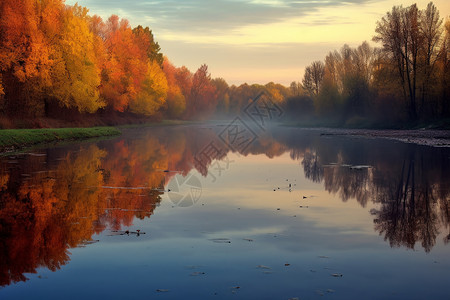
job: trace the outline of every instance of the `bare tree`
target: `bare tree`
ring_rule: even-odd
[[[300,96],[303,89],[300,82],[293,81],[290,85],[290,91],[293,97],[294,96]]]
[[[420,33],[422,37],[421,54],[422,75],[421,98],[421,109],[425,109],[425,101],[432,87],[431,86],[432,77],[436,72],[436,63],[439,58],[439,48],[441,48],[441,38],[443,30],[442,25],[443,21],[439,16],[439,12],[432,2],[430,2],[425,10],[420,12]]]
[[[431,80],[435,67],[441,43],[442,27],[442,21],[439,17],[439,12],[431,1],[425,10],[419,10],[415,4],[405,8],[401,6],[394,6],[381,20],[377,22],[376,33],[372,40],[383,43],[383,51],[387,53],[392,63],[396,65],[397,72],[399,76],[405,101],[408,103],[408,111],[411,118],[416,119],[418,115],[418,108],[423,109],[425,105],[425,101],[430,90]],[[421,97],[421,102],[418,104],[418,92]]]
[[[384,51],[390,54],[390,58],[396,66],[398,74],[400,78],[403,91],[403,95],[405,99],[409,104],[409,109],[410,117],[415,119],[417,116],[415,91],[416,77],[417,45],[415,45],[413,37],[417,35],[411,33],[411,28],[413,23],[417,24],[419,20],[411,20],[412,17],[417,16],[417,8],[415,4],[407,8],[400,6],[394,6],[391,12],[388,12],[381,20],[377,22],[376,31],[377,35],[373,36],[373,40],[377,42],[382,42]]]
[[[325,69],[324,63],[320,61],[314,61],[311,65],[306,67],[304,77],[302,81],[304,87],[310,95],[312,97],[314,97],[318,95],[320,90],[320,87],[322,83],[324,75]]]

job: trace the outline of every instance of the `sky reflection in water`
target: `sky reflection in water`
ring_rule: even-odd
[[[225,151],[215,159],[206,162],[207,173],[198,155],[212,141],[216,140],[220,129],[213,125],[139,129],[130,130],[117,139],[37,151],[3,158],[1,162],[0,242],[0,299],[58,299],[64,294],[67,299],[106,297],[131,299],[140,298],[287,299],[291,298],[312,299],[328,296],[340,299],[358,298],[363,299],[446,299],[449,295],[446,279],[450,265],[448,250],[449,232],[449,185],[450,153],[449,149],[418,146],[391,141],[322,136],[318,130],[273,129],[240,152]],[[180,177],[197,179],[194,187],[201,188],[200,198],[180,205],[175,195],[185,195],[192,190],[187,184],[168,192],[171,180]]]

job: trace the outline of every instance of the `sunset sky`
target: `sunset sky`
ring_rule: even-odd
[[[164,53],[177,66],[185,65],[194,72],[203,62],[207,64],[213,77],[222,77],[230,84],[278,82],[287,85],[293,81],[301,81],[304,68],[315,60],[322,60],[329,51],[338,49],[345,43],[355,47],[365,40],[371,41],[376,23],[394,5],[408,6],[417,2],[419,9],[424,9],[429,1],[329,0],[186,0],[153,1],[93,0],[66,0],[67,4],[71,5],[75,3],[89,8],[91,14],[98,14],[106,20],[112,13],[128,19],[133,27],[138,25],[149,26],[152,30]],[[450,15],[450,1],[446,0],[433,1],[439,10],[442,19]]]

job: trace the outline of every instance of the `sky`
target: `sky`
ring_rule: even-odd
[[[429,1],[342,0],[129,0],[66,0],[66,4],[72,5],[76,3],[89,9],[91,14],[97,14],[106,20],[112,14],[128,19],[132,27],[139,25],[150,27],[163,52],[175,66],[187,66],[193,73],[202,64],[207,64],[213,78],[222,77],[230,84],[254,83],[265,84],[272,81],[288,86],[292,81],[301,81],[306,66],[317,60],[323,60],[328,52],[339,49],[345,44],[355,47],[366,41],[370,41],[375,33],[376,22],[382,18],[394,5],[408,6],[414,3],[418,4],[419,9],[424,9]],[[450,0],[437,0],[432,2],[437,6],[442,19],[450,15]]]

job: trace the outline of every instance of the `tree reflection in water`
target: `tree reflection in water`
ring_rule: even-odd
[[[310,149],[307,144],[303,150],[302,164],[305,177],[315,182],[323,182],[326,190],[333,194],[338,194],[342,201],[356,199],[364,208],[369,200],[379,204],[379,209],[370,211],[374,216],[374,228],[394,247],[404,246],[413,249],[416,243],[420,242],[425,251],[429,252],[436,243],[436,238],[441,231],[449,229],[450,174],[449,151],[443,148],[435,148],[389,142],[385,141],[362,140],[358,143],[359,149],[354,148],[355,141],[347,139],[332,141],[325,139],[319,139]],[[395,149],[386,149],[391,144],[395,145]],[[445,243],[449,242],[450,235],[444,238]]]
[[[160,202],[164,188],[175,174],[187,175],[193,167],[205,177],[211,160],[202,165],[195,159],[196,155],[218,136],[211,128],[181,127],[153,129],[140,132],[138,138],[132,136],[69,148],[48,149],[37,154],[29,154],[1,159],[0,189],[0,286],[26,280],[25,273],[36,273],[37,268],[42,267],[55,270],[68,263],[71,248],[90,243],[93,235],[106,229],[119,230],[124,226],[131,226],[134,218],[149,218]],[[374,217],[375,229],[394,247],[404,246],[412,249],[418,241],[428,253],[432,248],[440,231],[449,230],[450,213],[449,204],[450,161],[448,149],[423,147],[377,140],[352,140],[343,138],[321,137],[317,131],[273,130],[257,139],[241,155],[264,154],[271,159],[288,152],[293,160],[300,160],[306,178],[316,182],[322,182],[328,192],[338,195],[344,202],[354,198],[364,207],[370,201],[379,204],[379,209],[371,211]],[[225,148],[224,153],[214,159],[223,159],[229,151]],[[445,244],[449,242],[450,234],[444,238]],[[177,172],[163,172],[163,170],[174,170]]]
[[[25,273],[36,273],[37,268],[44,267],[54,271],[67,264],[70,259],[68,249],[85,245],[92,242],[92,236],[108,229],[119,230],[124,226],[131,226],[135,218],[143,219],[151,216],[161,200],[165,185],[175,173],[166,173],[162,171],[169,169],[185,175],[191,170],[194,163],[193,155],[215,136],[213,132],[207,133],[182,129],[172,130],[169,135],[165,130],[148,131],[137,138],[124,138],[114,141],[103,141],[95,144],[64,148],[48,149],[42,152],[7,157],[1,160],[0,187],[0,263],[0,286],[27,280]]]

